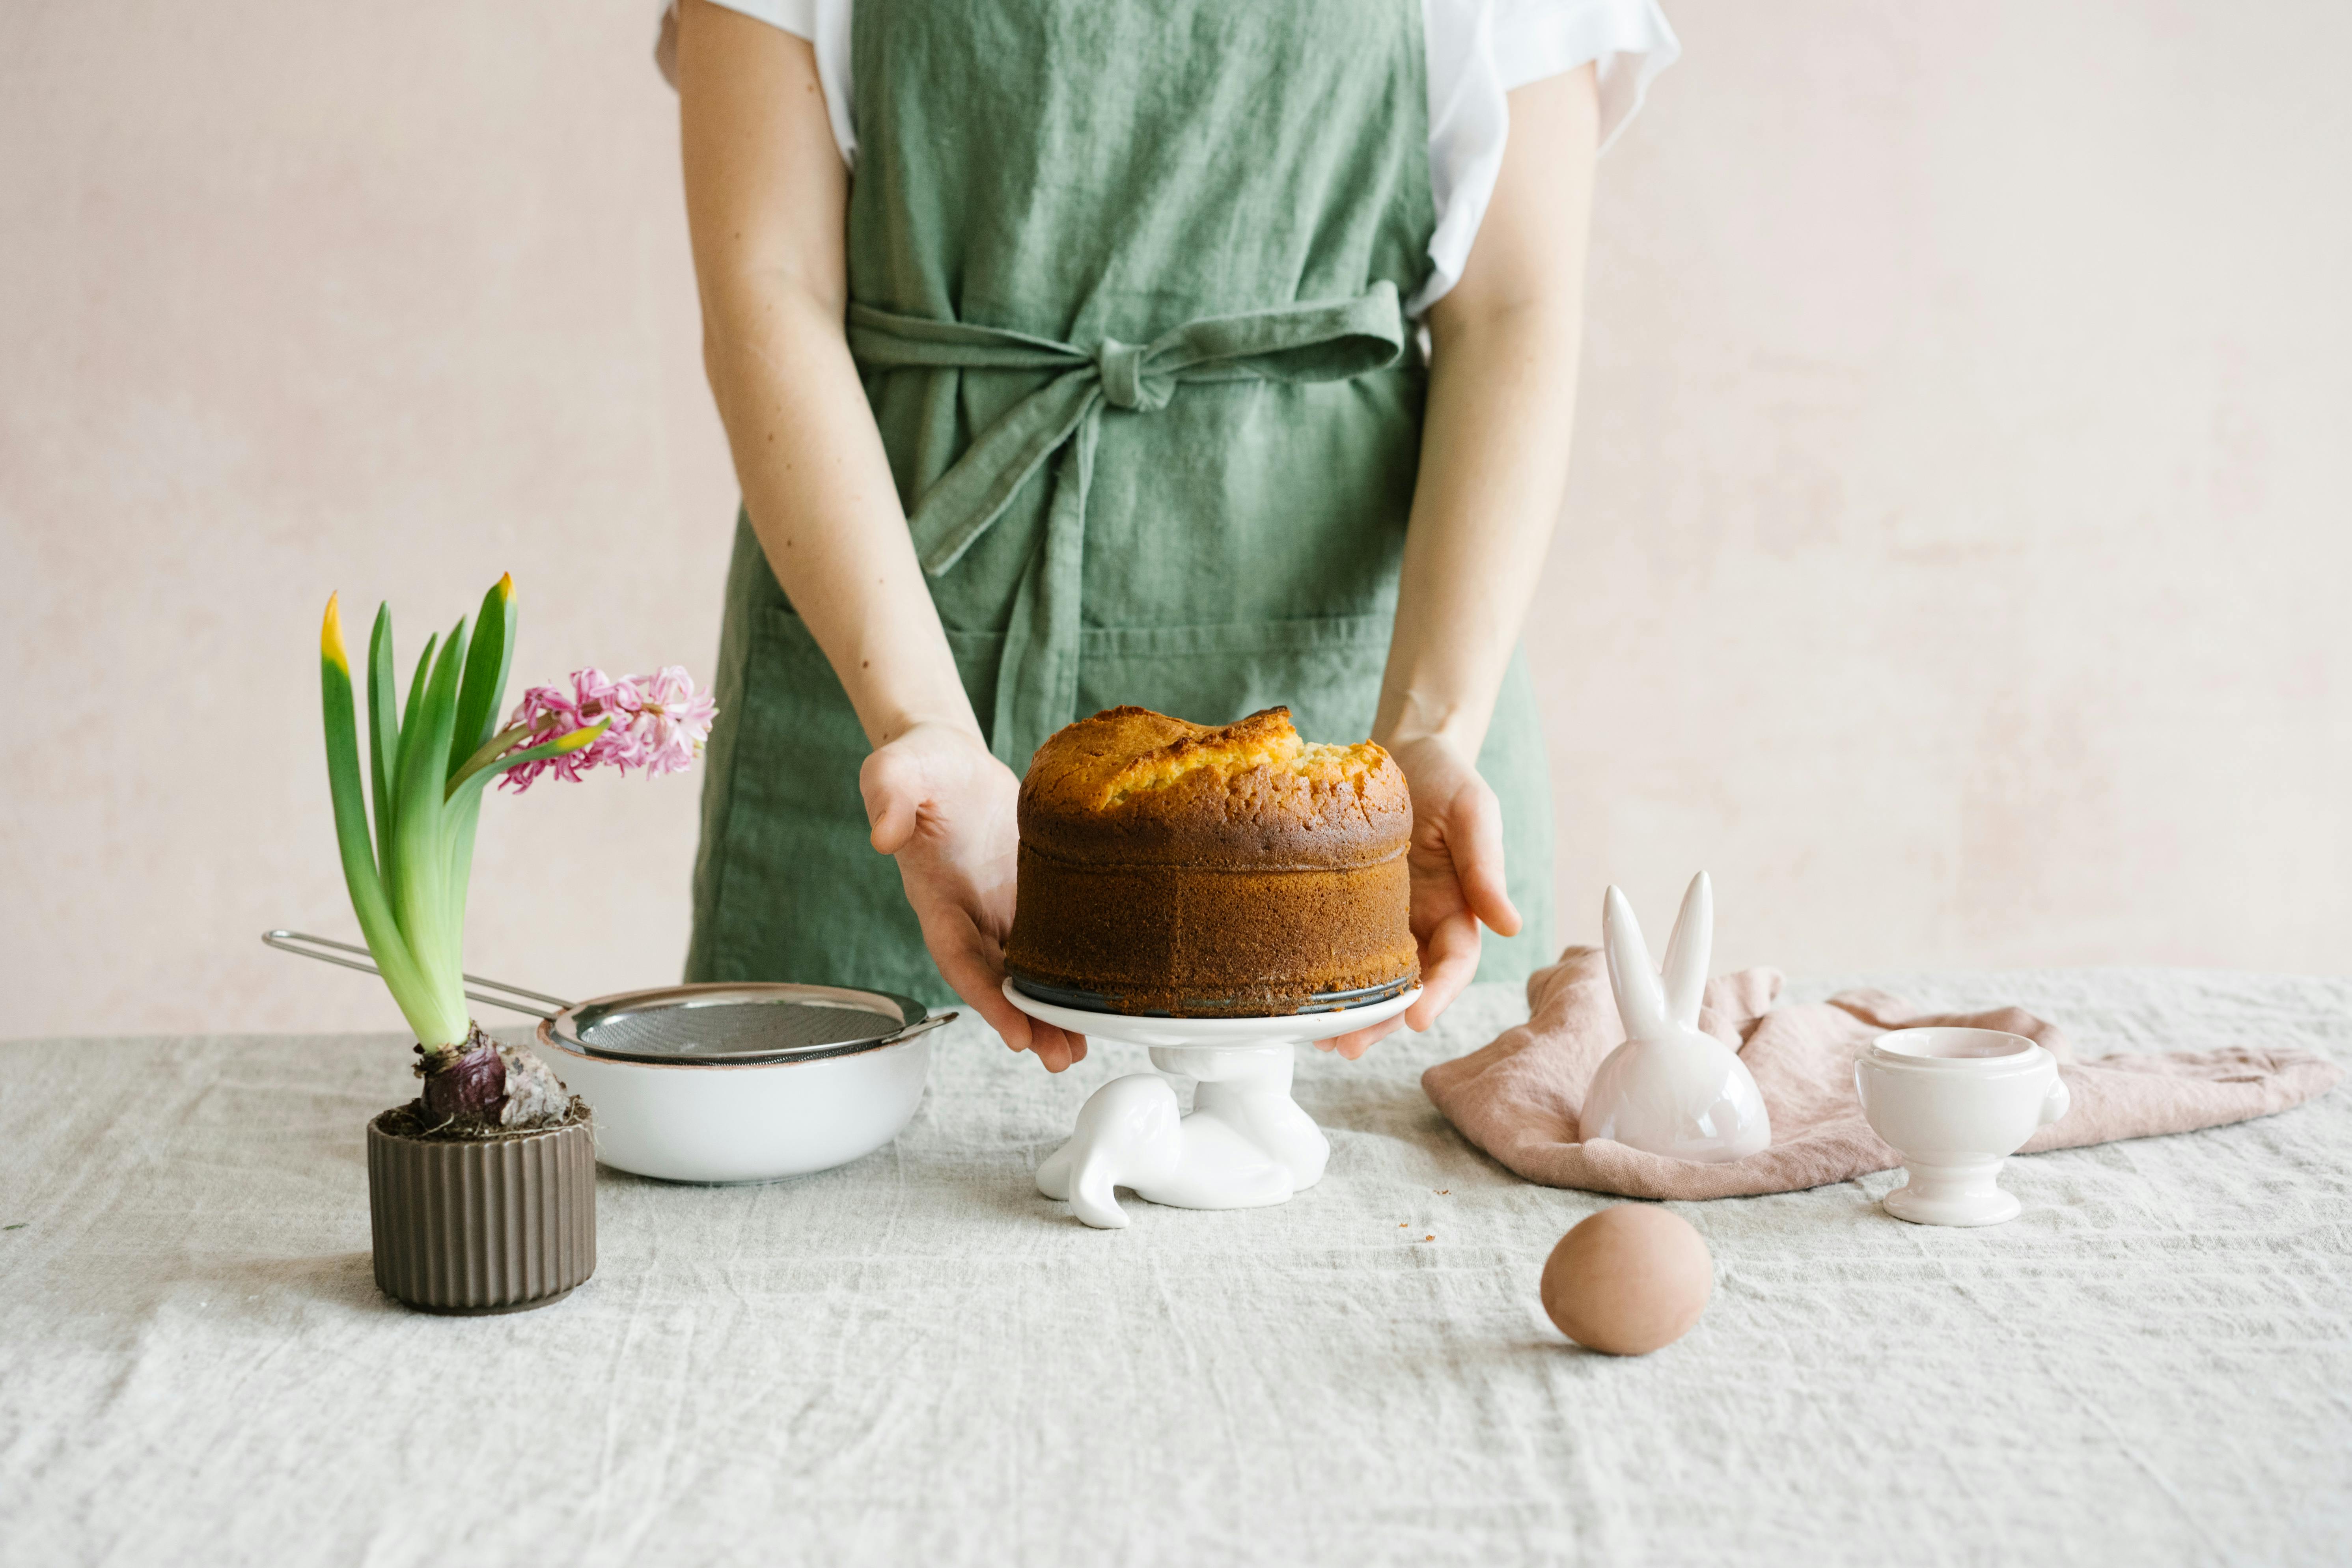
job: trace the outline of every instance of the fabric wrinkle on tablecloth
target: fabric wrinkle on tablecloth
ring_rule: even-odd
[[[325,1562],[383,1568],[903,1568],[1221,1565],[1959,1568],[2019,1561],[2121,1568],[2342,1568],[2352,1524],[2352,1092],[2234,1129],[2011,1162],[2018,1220],[1973,1231],[1903,1225],[1877,1206],[1894,1174],[1769,1198],[1676,1205],[1715,1256],[1716,1290],[1697,1327],[1653,1356],[1614,1359],[1571,1347],[1541,1311],[1538,1271],[1564,1230],[1615,1199],[1528,1183],[1468,1145],[1422,1092],[1423,1069],[1484,1045],[1528,1015],[1521,985],[1473,984],[1427,1034],[1400,1033],[1356,1062],[1302,1050],[1296,1094],[1334,1143],[1329,1173],[1284,1205],[1215,1213],[1132,1203],[1129,1230],[1093,1231],[1034,1192],[1034,1171],[1103,1081],[1150,1067],[1143,1050],[1106,1042],[1060,1076],[1006,1048],[970,1015],[939,1032],[924,1106],[891,1146],[845,1167],[766,1186],[698,1188],[599,1172],[597,1275],[554,1307],[500,1318],[431,1318],[389,1302],[372,1279],[363,1127],[413,1089],[411,1035],[0,1041],[0,1568]],[[2066,1024],[2080,1056],[2164,1051],[2174,1039],[2295,1046],[2352,1064],[2352,979],[2127,970],[1793,978],[1784,996],[1811,1003],[1863,984],[1952,1011],[2009,1000]]]
[[[1530,1018],[1474,1053],[1427,1068],[1423,1090],[1466,1139],[1519,1175],[1539,1184],[1652,1199],[1697,1199],[1800,1191],[1900,1166],[1902,1158],[1869,1128],[1853,1089],[1853,1061],[1874,1038],[1894,1028],[1973,1026],[2032,1037],[2056,1057],[2073,1100],[2066,1116],[2028,1140],[2023,1153],[2214,1127],[2287,1110],[2331,1089],[2343,1076],[2336,1065],[2306,1051],[2236,1045],[2160,1056],[2120,1055],[2077,1062],[2060,1027],[2015,1005],[1972,1013],[1931,1013],[1879,989],[1845,990],[1821,1004],[1774,1005],[1784,981],[1779,971],[1759,967],[1709,979],[1698,1026],[1741,1055],[1772,1118],[1773,1143],[1746,1159],[1710,1164],[1649,1153],[1609,1140],[1579,1141],[1581,1098],[1601,1061],[1626,1039],[1600,949],[1573,946],[1527,982]]]

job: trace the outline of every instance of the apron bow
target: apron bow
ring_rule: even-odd
[[[1104,398],[1110,406],[1129,411],[1150,412],[1165,407],[1172,395],[1176,378],[1168,374],[1148,374],[1145,367],[1153,350],[1151,345],[1129,345],[1107,337],[1096,352],[1095,360]]]
[[[847,322],[849,344],[861,368],[870,372],[914,368],[1061,372],[1003,413],[916,502],[908,521],[925,572],[944,574],[1000,517],[1022,487],[1050,459],[1059,457],[1044,542],[1019,588],[999,666],[992,745],[999,757],[1020,772],[1044,738],[1076,717],[1085,515],[1099,424],[1105,408],[1145,414],[1165,408],[1184,384],[1254,380],[1299,384],[1349,379],[1389,368],[1402,358],[1407,327],[1393,283],[1382,279],[1356,298],[1196,319],[1139,346],[1106,337],[1093,351],[1011,330],[900,315],[853,302]]]

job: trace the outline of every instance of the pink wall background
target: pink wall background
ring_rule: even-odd
[[[2352,948],[2352,662],[2344,635],[2352,496],[2352,111],[2337,87],[2352,16],[2313,0],[2219,8],[2141,0],[1936,7],[1679,0],[1686,55],[1604,167],[1574,492],[1530,627],[1558,776],[1563,937],[1590,939],[1608,879],[1662,918],[1692,868],[1717,878],[1720,961],[1796,971],[2160,963],[2343,973]],[[254,937],[273,923],[348,933],[319,757],[312,651],[320,601],[339,586],[353,620],[392,598],[406,658],[508,568],[521,586],[521,676],[710,661],[734,488],[701,377],[675,159],[674,100],[649,66],[650,6],[427,1],[391,9],[22,3],[0,76],[0,653],[14,695],[0,795],[0,1034],[398,1026],[370,982],[267,953]],[[683,950],[697,783],[610,781],[488,809],[469,940],[474,969],[574,995],[674,978]]]

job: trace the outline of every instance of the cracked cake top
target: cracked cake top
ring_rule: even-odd
[[[1382,748],[1370,740],[1345,746],[1305,742],[1285,707],[1270,708],[1223,727],[1202,726],[1138,707],[1118,707],[1066,726],[1038,749],[1020,792],[1019,824],[1024,843],[1041,852],[1071,858],[1148,863],[1322,867],[1364,865],[1402,853],[1411,829],[1410,796],[1402,773]]]

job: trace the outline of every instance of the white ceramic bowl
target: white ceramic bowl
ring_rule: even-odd
[[[1913,1223],[1968,1226],[2002,1223],[2020,1213],[2020,1202],[1996,1184],[2000,1167],[2040,1127],[2057,1121],[2069,1110],[2070,1095],[2051,1053],[2025,1037],[1989,1029],[1935,1027],[1896,1031],[1878,1037],[1855,1062],[1854,1082],[1865,1118],[1874,1131],[1903,1156],[1907,1180],[1883,1200],[1887,1213]]]
[[[932,1042],[929,1034],[845,1055],[749,1065],[636,1062],[592,1056],[552,1038],[543,1026],[535,1044],[556,1074],[593,1110],[598,1159],[618,1170],[675,1182],[717,1184],[767,1182],[835,1167],[883,1147],[910,1121],[924,1093]]]

